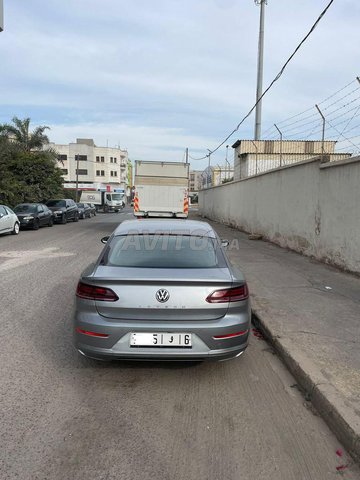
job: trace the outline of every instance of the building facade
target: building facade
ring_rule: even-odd
[[[234,180],[234,169],[229,165],[225,166],[214,166],[216,167],[211,166],[207,167],[201,174],[201,189],[220,185],[227,182]]]
[[[198,192],[202,187],[202,171],[192,170],[190,170],[189,179],[189,195],[197,194]]]
[[[335,153],[336,141],[325,141],[324,144],[320,141],[276,140],[239,140],[232,145],[234,149],[234,180],[237,180],[258,174],[272,169],[291,164],[296,163],[316,157],[323,156],[325,161],[334,161],[348,158],[352,154],[345,153],[341,154]]]
[[[63,171],[64,184],[64,188],[75,189],[77,176],[79,190],[91,189],[98,190],[106,190],[114,191],[122,189],[127,190],[129,178],[128,171],[128,152],[119,148],[103,147],[97,147],[92,139],[77,139],[76,143],[64,144],[58,144],[50,143],[49,146],[55,149],[58,154],[58,167]]]

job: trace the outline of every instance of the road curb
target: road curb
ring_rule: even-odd
[[[311,401],[318,413],[325,421],[355,461],[360,463],[360,418],[353,408],[346,404],[346,400],[326,378],[316,368],[305,356],[303,352],[297,352],[295,347],[291,341],[278,335],[277,332],[273,331],[265,313],[261,308],[256,305],[256,299],[252,299],[253,321],[254,325],[259,328],[263,335],[270,343],[279,355],[305,394],[306,399]]]

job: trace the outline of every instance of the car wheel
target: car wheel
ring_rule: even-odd
[[[20,230],[20,227],[18,222],[17,221],[14,225],[14,227],[11,233],[14,235],[18,235]]]
[[[75,214],[73,221],[76,222],[80,221],[79,220],[79,215],[77,214]]]
[[[61,221],[62,224],[66,224],[67,223],[67,219],[66,214],[63,214]]]
[[[39,219],[36,218],[34,219],[33,230],[38,230],[40,226],[40,222]]]
[[[53,227],[53,222],[54,224],[53,219],[51,216],[48,223],[48,227]]]

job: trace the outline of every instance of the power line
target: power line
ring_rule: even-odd
[[[243,118],[232,132],[213,150],[212,150],[210,154],[215,153],[220,147],[226,143],[229,139],[240,127],[251,114],[259,103],[272,87],[280,78],[283,74],[288,65],[306,41],[310,36],[329,9],[332,4],[333,4],[334,0],[331,0],[319,16],[308,32],[298,45],[290,56],[285,63],[279,72],[259,98],[247,114]],[[196,159],[197,160],[202,160],[208,157],[207,155]]]

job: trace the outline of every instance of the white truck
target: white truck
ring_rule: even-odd
[[[110,212],[117,212],[122,209],[125,205],[125,192],[112,192],[89,190],[82,190],[81,195],[80,202],[85,203],[91,203],[95,205],[97,211]]]
[[[134,197],[133,201],[134,205],[134,216],[173,217],[187,218],[189,205],[188,193],[189,171],[189,164],[178,162],[142,161],[135,161]]]

